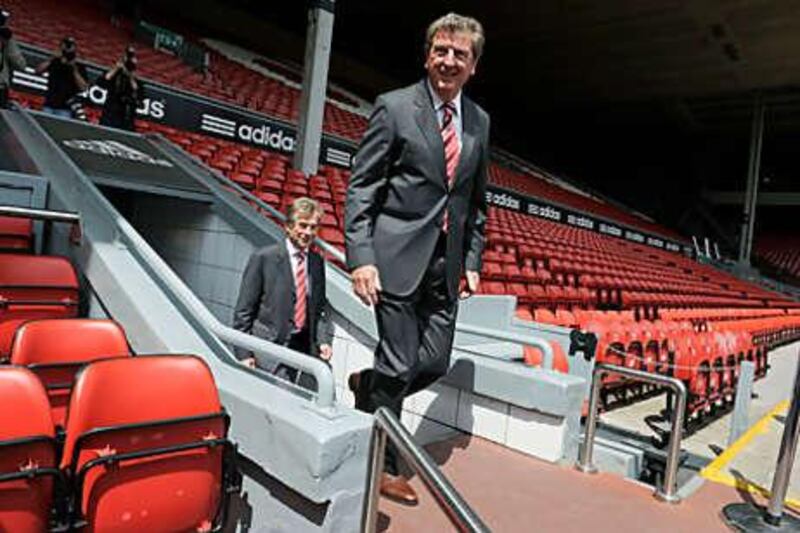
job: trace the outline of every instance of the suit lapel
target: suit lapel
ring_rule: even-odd
[[[289,287],[289,295],[292,296],[295,294],[295,282],[289,255],[284,241],[282,246],[279,247],[279,261],[282,275],[286,281],[286,283]]]
[[[474,150],[477,137],[477,120],[476,111],[473,103],[467,98],[462,95],[462,145],[458,165],[456,169],[456,177],[454,187],[463,179],[471,175],[469,163],[472,159],[472,155]]]
[[[424,78],[417,86],[414,103],[416,108],[415,111],[415,121],[419,128],[430,148],[431,157],[435,160],[439,177],[440,175],[442,185],[445,186],[445,169],[444,148],[442,138],[430,96],[426,87],[426,82]]]

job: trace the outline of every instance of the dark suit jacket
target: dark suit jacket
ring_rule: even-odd
[[[439,236],[445,209],[449,209],[449,229],[447,243],[447,268],[448,290],[452,298],[456,296],[462,269],[480,271],[487,203],[485,198],[489,157],[489,116],[478,106],[462,94],[462,148],[452,191],[448,191],[442,137],[426,80],[379,96],[367,129],[356,155],[347,194],[345,217],[347,265],[350,269],[369,264],[377,265],[384,292],[400,296],[410,295],[419,284],[430,261]]]
[[[281,345],[287,345],[293,326],[295,299],[295,286],[288,252],[284,241],[257,250],[252,254],[244,271],[232,326],[238,330]],[[333,336],[333,325],[330,319],[326,293],[324,263],[320,255],[312,251],[308,255],[308,278],[310,285],[307,306],[307,324],[311,341],[311,355],[318,356],[320,344],[331,344]],[[237,349],[236,354],[241,360],[249,355],[247,351]]]

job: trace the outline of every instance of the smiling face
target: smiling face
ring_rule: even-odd
[[[471,35],[466,32],[452,32],[441,30],[433,38],[426,58],[425,65],[432,86],[442,100],[447,103],[454,98],[468,80],[474,74],[477,61],[473,53]]]
[[[308,249],[316,236],[318,231],[320,219],[320,215],[316,213],[309,215],[298,215],[294,221],[287,222],[285,229],[288,237],[297,249],[304,250]]]

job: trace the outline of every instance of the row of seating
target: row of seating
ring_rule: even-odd
[[[37,532],[53,529],[101,532],[178,531],[213,531],[224,522],[229,490],[237,484],[233,446],[227,438],[229,419],[222,409],[212,375],[201,359],[191,356],[159,355],[102,359],[87,365],[79,372],[69,401],[66,430],[61,435],[52,422],[46,389],[33,371],[21,366],[0,366],[0,404],[15,408],[0,410],[0,531]]]
[[[77,318],[80,296],[76,271],[66,258],[18,253],[30,250],[33,237],[30,224],[19,224],[20,219],[0,218],[0,235],[13,234],[28,245],[7,247],[15,253],[0,253],[0,406],[0,495],[0,531],[27,533],[49,530],[111,532],[168,531],[211,531],[219,528],[225,519],[228,495],[239,484],[234,447],[227,437],[229,421],[220,404],[213,376],[205,363],[195,356],[163,355],[134,357],[122,327],[111,320]]]
[[[800,283],[800,240],[797,236],[775,235],[764,235],[756,239],[756,252],[760,258],[773,267],[779,275],[787,276],[793,281]]]

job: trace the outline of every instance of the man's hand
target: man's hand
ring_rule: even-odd
[[[465,271],[466,285],[459,295],[459,297],[463,299],[468,297],[476,293],[479,289],[480,277],[479,272],[475,271],[469,271]]]
[[[382,289],[379,277],[378,268],[374,265],[365,265],[352,270],[353,289],[357,296],[361,299],[364,304],[369,306],[377,304],[379,299],[379,293]]]
[[[251,368],[257,368],[256,360],[255,357],[249,357],[240,361],[243,365],[248,367]]]
[[[332,356],[332,349],[331,345],[327,344],[321,344],[319,347],[319,354],[321,359],[325,361],[329,361]]]

